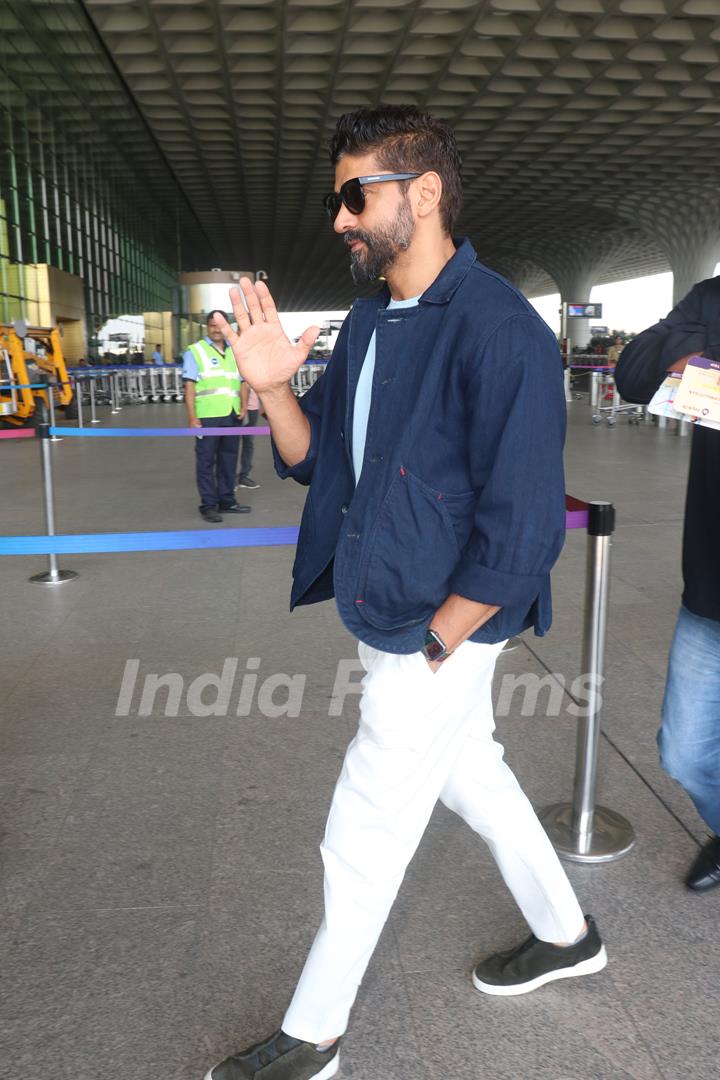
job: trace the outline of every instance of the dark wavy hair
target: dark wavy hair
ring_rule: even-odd
[[[208,314],[206,320],[206,326],[215,315],[220,315],[224,320],[228,321],[226,312],[221,309],[212,309]]]
[[[416,172],[435,171],[441,177],[443,190],[439,206],[442,224],[447,233],[451,235],[462,205],[461,161],[453,131],[445,122],[413,106],[405,105],[382,105],[374,109],[360,109],[340,116],[330,143],[330,158],[334,167],[343,156],[373,153],[381,166],[395,172]]]

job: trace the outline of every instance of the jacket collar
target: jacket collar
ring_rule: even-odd
[[[453,257],[447,262],[438,276],[420,297],[420,303],[446,304],[467,275],[470,268],[477,260],[477,255],[469,239],[462,237],[453,237],[456,251]],[[380,291],[370,298],[358,299],[353,306],[371,306],[375,308],[385,308],[390,299],[390,292],[387,285],[383,285]]]
[[[477,260],[477,255],[469,239],[462,237],[453,237],[456,248],[455,254],[448,262],[437,277],[421,297],[421,302],[443,304],[449,301],[466,276],[471,267]]]

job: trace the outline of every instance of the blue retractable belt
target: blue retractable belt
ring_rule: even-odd
[[[295,527],[284,527],[221,529],[217,531],[196,530],[153,532],[63,535],[57,536],[12,536],[0,537],[0,555],[32,555],[97,553],[250,547],[295,545],[297,541],[299,529]]]

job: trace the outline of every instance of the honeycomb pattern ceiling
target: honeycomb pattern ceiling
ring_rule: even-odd
[[[464,163],[466,199],[461,231],[471,236],[483,260],[535,290],[552,291],[559,280],[573,281],[591,261],[598,281],[668,269],[694,208],[711,206],[716,215],[720,132],[720,0],[201,0],[84,0],[85,7],[210,244],[216,266],[266,269],[284,308],[340,307],[355,295],[341,245],[328,226],[320,200],[333,182],[325,145],[339,113],[384,102],[418,104],[448,119],[455,127]]]

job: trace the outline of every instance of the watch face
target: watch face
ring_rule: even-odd
[[[429,661],[434,661],[441,657],[445,652],[445,648],[443,644],[432,632],[428,632],[425,641],[425,646],[424,651],[426,656]]]

